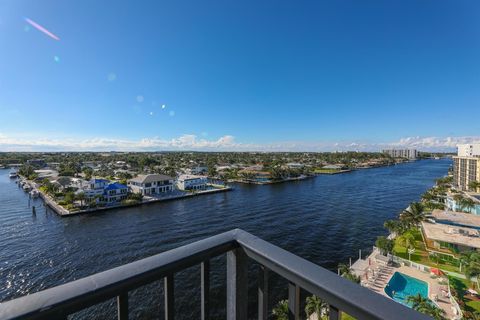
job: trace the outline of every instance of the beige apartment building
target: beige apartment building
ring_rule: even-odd
[[[458,155],[453,157],[453,177],[455,186],[459,189],[463,191],[474,191],[469,186],[470,182],[475,181],[480,181],[480,144],[463,144],[458,146]]]

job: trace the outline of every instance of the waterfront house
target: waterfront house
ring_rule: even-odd
[[[429,221],[425,221],[421,223],[424,238],[427,246],[441,251],[446,250],[455,253],[465,251],[474,250],[479,251],[480,247],[480,234],[477,228],[466,227],[445,223],[433,223]]]
[[[247,181],[259,183],[266,183],[271,181],[272,177],[270,172],[266,171],[262,171],[263,167],[255,166],[251,166],[253,167],[248,167],[238,172],[239,176],[243,177],[243,181]]]
[[[305,165],[301,163],[296,163],[290,162],[292,163],[287,163],[286,166],[291,169],[301,169],[305,167]]]
[[[102,200],[105,202],[110,203],[119,202],[123,200],[127,199],[128,187],[118,182],[108,184],[104,189],[103,192]]]
[[[144,195],[157,194],[161,194],[173,191],[174,178],[170,176],[159,174],[149,174],[145,175],[140,175],[132,179],[128,180],[128,186],[134,193],[138,193]]]
[[[197,166],[189,168],[188,168],[184,170],[186,174],[191,175],[193,175],[206,174],[208,170],[209,169],[205,166]]]
[[[91,198],[98,197],[98,198],[103,197],[104,193],[104,190],[110,182],[109,180],[103,179],[91,179],[91,180],[87,182],[85,186],[82,188],[84,193],[87,198]]]
[[[207,178],[203,176],[191,175],[180,175],[177,180],[177,188],[180,190],[203,190],[206,188],[207,184]]]
[[[322,169],[331,170],[341,170],[346,169],[346,166],[342,164],[329,164],[331,165],[326,165],[322,167]]]

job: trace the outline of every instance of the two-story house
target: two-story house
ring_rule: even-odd
[[[203,176],[189,175],[180,175],[177,180],[177,188],[181,190],[203,190],[206,188],[207,184],[207,178]]]
[[[139,193],[143,195],[151,195],[160,194],[173,191],[174,178],[170,176],[159,174],[150,174],[146,175],[140,175],[128,181],[128,185],[131,190],[135,193]]]
[[[128,187],[120,183],[116,182],[108,184],[105,188],[104,187],[102,199],[103,201],[108,203],[119,202],[123,200],[127,199],[128,189]]]

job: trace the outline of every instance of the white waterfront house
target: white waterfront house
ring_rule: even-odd
[[[95,197],[96,196],[100,197],[104,195],[104,190],[110,182],[109,180],[103,179],[91,179],[88,183],[87,187],[82,189],[84,192],[86,197],[91,198]]]
[[[184,170],[187,175],[196,175],[203,174],[207,173],[208,169],[208,167],[204,166],[197,166],[189,168],[188,168]]]
[[[110,183],[110,181],[105,179],[93,179],[83,184],[85,185],[76,192],[85,194],[86,198],[90,199],[94,198],[97,203],[114,203],[119,202],[127,198],[128,194],[128,187],[120,183],[116,182]]]
[[[170,176],[159,174],[148,174],[146,175],[140,175],[128,181],[128,185],[132,191],[132,192],[137,193],[144,195],[156,194],[160,194],[168,192],[173,191],[174,178]]]
[[[195,175],[190,175],[184,174],[186,175],[181,175],[178,177],[176,185],[179,190],[202,190],[206,188],[207,184],[207,177]]]

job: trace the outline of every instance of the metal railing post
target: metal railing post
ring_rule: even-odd
[[[201,263],[201,320],[208,320],[210,317],[209,299],[210,283],[210,263],[208,260]]]
[[[339,309],[331,305],[329,307],[329,320],[341,320],[341,312],[338,310]]]
[[[268,284],[269,272],[268,268],[264,267],[265,266],[260,266],[258,280],[258,320],[268,320]]]
[[[227,314],[227,320],[247,320],[248,292],[248,258],[243,249],[238,248],[227,252],[227,306],[226,310]]]
[[[175,315],[174,304],[174,277],[172,273],[164,278],[164,289],[165,311],[165,320],[174,320]]]
[[[117,297],[117,314],[118,320],[128,320],[128,315],[129,317],[128,310],[128,292],[125,293],[118,296]]]
[[[300,287],[295,284],[291,282],[289,282],[288,289],[288,299],[289,315],[289,319],[292,320],[299,320],[300,318]]]

